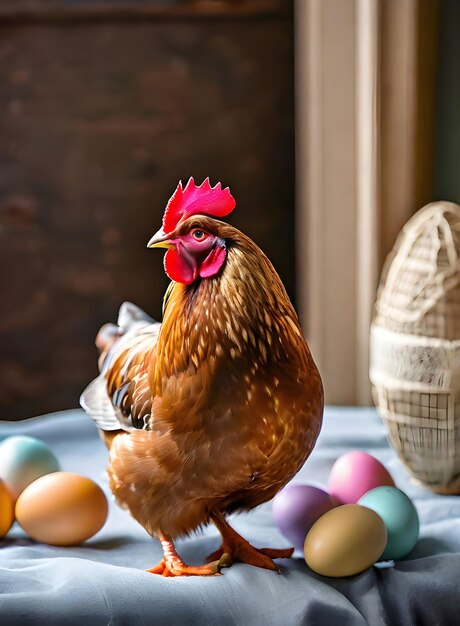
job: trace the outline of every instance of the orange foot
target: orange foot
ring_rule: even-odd
[[[159,532],[158,537],[162,545],[164,557],[161,563],[145,571],[154,574],[161,575],[165,577],[175,576],[213,576],[220,575],[221,569],[229,567],[236,561],[241,562],[280,573],[280,570],[273,560],[277,558],[290,558],[295,548],[283,549],[255,548],[228,525],[222,513],[212,513],[212,519],[222,536],[222,546],[209,557],[206,565],[198,566],[190,566],[184,563],[176,551],[172,538],[168,535]]]
[[[208,564],[201,566],[190,566],[184,563],[179,559],[177,560],[169,560],[167,561],[163,560],[152,568],[146,570],[146,572],[163,576],[164,577],[191,576],[212,576],[219,575],[220,569],[218,562]]]
[[[219,514],[212,517],[213,521],[221,533],[223,541],[222,546],[208,557],[207,561],[209,564],[217,562],[220,567],[229,567],[235,561],[241,562],[280,573],[280,570],[273,560],[277,558],[290,558],[294,552],[294,548],[284,549],[256,548],[236,532],[233,528],[229,526],[224,517]]]
[[[282,558],[290,558],[294,552],[294,548],[284,549],[256,548],[241,537],[239,542],[230,545],[227,543],[211,554],[207,559],[207,563],[216,562],[222,567],[228,567],[234,562],[241,562],[258,567],[275,571],[281,573],[279,567],[274,563],[273,559]]]
[[[145,571],[149,573],[160,575],[167,577],[174,576],[214,576],[220,574],[220,568],[224,566],[218,561],[201,566],[190,566],[184,563],[176,551],[174,543],[170,536],[159,532],[158,537],[162,545],[164,556],[163,560],[157,565]]]

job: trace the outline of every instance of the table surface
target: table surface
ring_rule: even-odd
[[[2,624],[81,624],[86,620],[89,625],[108,624],[193,624],[284,625],[309,624],[330,626],[354,624],[425,625],[460,624],[460,497],[436,495],[413,484],[386,439],[385,430],[374,409],[327,407],[323,429],[314,452],[294,481],[325,486],[330,468],[337,457],[352,449],[366,450],[384,462],[401,488],[413,499],[421,519],[421,536],[415,549],[406,559],[386,567],[373,567],[361,574],[350,578],[330,579],[314,574],[301,557],[280,561],[282,575],[236,563],[220,577],[208,578],[191,577],[174,579],[151,575],[142,571],[161,560],[161,547],[130,516],[111,500],[105,468],[107,453],[91,420],[79,409],[31,419],[20,423],[0,423],[0,438],[19,433],[34,436],[46,442],[59,458],[63,469],[92,477],[103,487],[110,499],[109,521],[100,532],[80,547],[61,548],[38,544],[28,538],[17,524],[0,543],[0,615]],[[256,546],[285,547],[289,544],[274,527],[270,502],[247,514],[235,515],[231,521],[235,528]],[[186,562],[199,563],[220,544],[216,528],[208,527],[200,534],[177,542],[178,551]]]

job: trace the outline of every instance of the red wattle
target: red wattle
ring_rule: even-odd
[[[171,280],[185,284],[192,284],[199,276],[203,278],[208,278],[217,274],[225,261],[226,255],[226,247],[219,246],[211,250],[211,251],[198,268],[194,266],[174,249],[169,249],[166,253],[164,260],[165,271]]]
[[[218,273],[224,262],[226,257],[226,247],[219,246],[214,248],[202,263],[199,270],[199,275],[203,278],[208,278]]]
[[[164,264],[165,270],[170,279],[176,282],[179,282],[187,285],[193,283],[196,279],[198,275],[196,269],[191,267],[178,253],[175,249],[169,249],[166,253],[164,260]]]

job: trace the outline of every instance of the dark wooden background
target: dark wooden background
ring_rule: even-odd
[[[294,294],[294,160],[293,23],[291,1],[126,2],[106,1],[86,2],[2,0],[0,12],[0,419],[18,419],[78,405],[79,392],[97,372],[94,337],[101,323],[115,319],[120,302],[131,299],[159,319],[163,292],[168,282],[162,267],[162,252],[146,250],[146,242],[160,225],[163,209],[179,178],[187,179],[192,174],[199,183],[206,176],[230,186],[238,205],[231,221],[257,241],[273,261],[293,298]]]

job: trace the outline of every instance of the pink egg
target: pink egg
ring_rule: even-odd
[[[332,468],[329,479],[329,493],[333,496],[340,502],[344,504],[355,503],[367,492],[377,487],[384,486],[396,487],[391,476],[382,463],[368,453],[361,451],[354,451],[341,456],[335,463]]]

